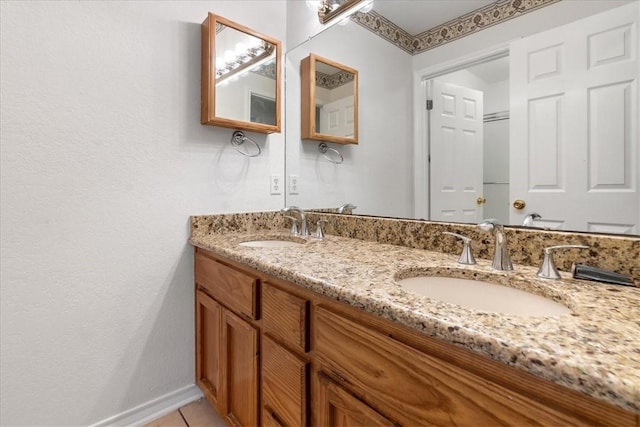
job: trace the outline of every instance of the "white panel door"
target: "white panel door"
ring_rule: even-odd
[[[510,222],[519,225],[528,212],[538,212],[542,217],[540,224],[559,229],[639,234],[640,230],[638,103],[638,29],[640,2],[630,4],[542,33],[513,42],[510,47],[511,142],[510,169],[510,200],[524,199],[527,207],[520,211],[511,207]]]
[[[433,82],[433,107],[431,111],[430,142],[430,192],[431,198],[430,219],[438,221],[459,222],[479,222],[482,218],[482,205],[477,204],[477,198],[482,197],[483,181],[482,167],[483,163],[483,92],[438,81],[436,78]]]
[[[324,104],[320,110],[320,133],[344,137],[354,137],[354,96],[349,96],[338,100]]]

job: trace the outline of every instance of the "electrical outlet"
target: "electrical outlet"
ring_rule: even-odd
[[[289,177],[289,194],[294,195],[294,194],[298,194],[298,189],[299,177],[296,175],[291,174]]]
[[[273,195],[277,195],[281,194],[282,180],[281,176],[277,174],[273,174],[275,175],[271,175],[270,182],[270,194]]]

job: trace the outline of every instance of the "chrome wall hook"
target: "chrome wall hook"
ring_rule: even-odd
[[[231,144],[236,151],[247,157],[258,157],[261,153],[261,149],[257,142],[251,138],[245,135],[243,131],[234,131],[231,140]],[[258,152],[252,153],[239,149],[239,147],[243,145],[246,140],[252,142],[255,146]]]

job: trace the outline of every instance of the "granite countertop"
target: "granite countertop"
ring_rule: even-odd
[[[474,266],[457,265],[455,255],[328,235],[324,240],[310,238],[303,245],[283,248],[253,248],[238,245],[244,241],[278,238],[292,239],[287,231],[272,231],[192,235],[190,243],[331,298],[399,323],[546,379],[640,414],[640,288],[599,284],[565,278],[555,281],[537,279],[535,268],[516,265],[511,273],[491,270],[489,261],[479,258]],[[523,317],[478,311],[416,295],[401,288],[396,279],[420,275],[436,274],[478,278],[523,289],[552,299],[570,308],[571,314],[554,317]]]

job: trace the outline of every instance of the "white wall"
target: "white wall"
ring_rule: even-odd
[[[484,100],[485,114],[509,111],[510,106],[509,87],[509,80],[508,79],[501,81],[489,84],[486,90]]]
[[[307,6],[306,0],[287,1],[287,19],[286,23],[287,27],[287,45],[289,49],[293,49],[298,45],[306,41],[311,37],[321,32],[327,28],[318,21],[317,11]]]
[[[410,166],[412,153],[412,103],[411,56],[365,29],[352,22],[345,26],[337,25],[315,37],[307,43],[288,52],[286,56],[287,150],[287,174],[299,175],[298,185],[299,195],[286,195],[286,204],[312,208],[336,207],[347,202],[357,204],[357,214],[408,216],[412,213],[412,170]],[[330,164],[318,151],[319,141],[301,140],[300,119],[300,62],[310,52],[359,70],[359,143],[355,145],[328,144],[344,155],[344,163],[339,165]]]
[[[230,130],[199,125],[200,81],[200,24],[209,10],[282,40],[285,35],[284,1],[180,1],[134,2],[88,1],[49,2],[1,1],[1,323],[1,425],[89,425],[194,383],[194,355],[192,249],[187,242],[190,214],[278,209],[283,206],[283,196],[269,196],[268,175],[283,171],[283,134],[253,135],[262,144],[264,155],[249,160],[229,149]]]

